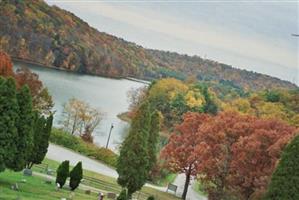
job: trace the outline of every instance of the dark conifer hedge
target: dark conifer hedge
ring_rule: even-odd
[[[297,136],[285,149],[283,153],[280,161],[274,173],[273,173],[269,187],[264,199],[265,200],[295,200],[299,199],[299,136]]]
[[[69,185],[72,191],[76,189],[79,185],[83,177],[82,162],[78,162],[76,166],[74,167],[70,173],[70,181]]]
[[[57,170],[56,183],[58,183],[60,188],[62,188],[64,185],[66,181],[69,176],[69,162],[70,161],[66,160],[62,162],[59,166]]]

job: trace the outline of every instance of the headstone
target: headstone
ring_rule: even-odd
[[[107,198],[110,199],[115,199],[116,198],[116,194],[114,193],[107,193]]]
[[[27,168],[23,170],[23,175],[26,176],[32,176],[32,170],[31,169],[27,169]]]
[[[19,187],[17,183],[16,183],[12,185],[11,188],[12,190],[19,191]]]
[[[86,194],[90,195],[91,194],[91,190],[86,190],[85,193]]]
[[[49,168],[46,170],[46,174],[49,175],[53,175],[53,170]]]
[[[169,185],[168,183],[167,191],[165,192],[168,192],[168,190],[173,191],[175,194],[177,191],[177,186],[170,183]]]

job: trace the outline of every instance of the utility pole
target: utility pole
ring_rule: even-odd
[[[108,149],[108,147],[109,143],[112,130],[114,127],[112,122],[110,129],[108,138],[106,146],[106,149]]]

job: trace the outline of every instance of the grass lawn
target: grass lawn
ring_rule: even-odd
[[[83,181],[85,185],[91,186],[104,191],[111,192],[119,193],[121,189],[114,178],[110,177],[90,171],[86,170],[83,169],[83,172],[84,176],[87,176],[95,178],[101,180],[102,183],[103,181],[103,184],[96,184]],[[141,189],[142,194],[144,194],[147,196],[153,195],[155,196],[157,200],[176,200],[180,199],[171,194],[153,189],[149,187],[143,187],[142,191]],[[50,168],[55,171],[60,163],[57,162],[46,158],[43,162],[44,164],[48,164],[49,168]],[[33,167],[34,172],[35,171],[40,171],[40,169]],[[138,191],[136,195],[137,197],[138,195]],[[83,166],[84,168],[84,164],[83,162]],[[142,199],[144,198],[139,198]]]
[[[170,183],[173,183],[177,176],[177,174],[171,174],[173,173],[169,174],[165,177],[165,178],[158,181],[157,184],[157,185],[162,186],[168,187],[166,186]]]
[[[55,199],[68,198],[72,191],[66,190],[68,189],[63,189],[56,191],[54,183],[50,184],[45,183],[45,178],[40,177],[36,176],[23,176],[21,172],[14,172],[6,170],[5,172],[0,173],[0,200],[18,200],[16,199],[24,200],[51,200]],[[77,189],[74,194],[73,200],[97,200],[97,194],[93,193],[89,195],[84,194],[84,191]],[[19,191],[12,190],[10,186],[16,183],[18,183]],[[21,183],[22,178],[26,180],[26,183]]]

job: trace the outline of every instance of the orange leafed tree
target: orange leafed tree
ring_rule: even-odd
[[[42,81],[40,80],[38,75],[30,71],[30,69],[24,67],[20,68],[15,72],[13,70],[13,65],[11,59],[9,55],[1,51],[0,52],[0,76],[7,77],[11,76],[15,78],[17,85],[18,89],[25,85],[29,86],[32,97],[34,109],[38,110],[44,114],[48,114],[50,113],[53,106],[53,103],[52,98],[49,94],[47,88],[44,87]]]
[[[13,67],[10,56],[5,53],[0,51],[0,76],[8,77],[10,76],[14,76]]]
[[[242,200],[253,199],[258,199],[267,186],[270,177],[280,156],[280,154],[285,145],[295,136],[296,129],[279,120],[271,119],[260,119],[253,116],[246,115],[235,112],[227,111],[214,116],[209,116],[205,114],[191,113],[186,114],[182,123],[176,127],[176,131],[170,138],[169,142],[161,153],[166,162],[169,169],[176,172],[185,173],[187,177],[186,181],[188,184],[188,176],[197,176],[205,186],[209,195],[209,200],[220,200],[237,198]]]
[[[295,128],[284,123],[273,119],[260,119],[247,115],[242,115],[236,112],[223,112],[199,127],[197,135],[200,139],[197,150],[195,153],[201,155],[197,170],[199,177],[202,181],[211,185],[209,193],[209,199],[221,200],[233,196],[239,199],[251,199],[258,198],[267,186],[270,177],[275,167],[277,161],[284,146],[294,137],[296,130]],[[206,148],[201,148],[202,144],[206,144]]]
[[[200,137],[199,139],[197,135],[197,131],[199,126],[210,118],[209,115],[196,113],[185,113],[183,122],[180,125],[176,126],[174,133],[170,137],[168,145],[161,151],[161,156],[165,161],[167,168],[173,172],[184,173],[186,177],[185,185],[182,197],[184,199],[186,199],[188,188],[191,178],[197,175],[197,171],[198,159],[199,161],[198,155],[194,153],[196,148],[200,142]]]

